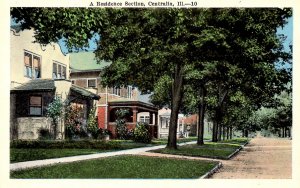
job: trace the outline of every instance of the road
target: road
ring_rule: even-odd
[[[266,138],[261,136],[257,136],[256,138],[252,139],[248,145],[236,156],[230,160],[226,161],[222,160],[223,167],[210,178],[215,179],[292,179],[292,141],[288,139],[276,138]]]

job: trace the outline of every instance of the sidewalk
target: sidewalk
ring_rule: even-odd
[[[67,163],[71,162],[87,160],[100,158],[113,156],[122,155],[130,155],[142,153],[146,152],[150,150],[160,149],[166,147],[166,145],[160,145],[158,146],[146,147],[123,150],[110,152],[100,153],[95,154],[83,155],[67,157],[50,159],[39,160],[22,162],[10,164],[10,170],[19,170],[27,168],[31,168],[43,166],[47,165],[51,165],[61,163]],[[197,142],[195,141],[191,141],[193,142],[189,142],[178,144],[179,145],[194,144]]]

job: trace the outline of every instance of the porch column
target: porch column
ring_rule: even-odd
[[[155,117],[154,116],[155,121],[154,123],[157,127],[158,125],[158,113],[154,113]]]
[[[133,117],[133,123],[136,124],[137,122],[137,115],[138,111],[136,107],[134,107],[133,109],[132,107]]]
[[[159,134],[158,119],[158,113],[154,113],[154,118],[155,120],[154,125],[154,129],[157,130],[153,133],[155,134],[154,137],[157,138],[158,138]]]
[[[153,122],[153,113],[151,112],[149,112],[149,124],[151,124],[152,126]]]

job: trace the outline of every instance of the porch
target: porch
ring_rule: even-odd
[[[107,119],[109,120],[107,124],[107,129],[111,131],[112,133],[112,138],[116,138],[116,124],[115,122],[117,118],[116,116],[116,112],[117,110],[122,108],[124,109],[128,109],[129,113],[126,117],[126,125],[129,131],[136,127],[137,122],[144,122],[149,123],[150,127],[150,133],[152,137],[157,138],[158,136],[158,108],[151,104],[142,102],[140,101],[113,101],[108,103],[108,111],[107,115],[108,115]]]

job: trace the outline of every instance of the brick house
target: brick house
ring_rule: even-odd
[[[99,76],[104,67],[111,65],[109,62],[102,61],[98,64],[96,60],[93,52],[80,52],[78,53],[70,53],[70,78],[73,84],[87,89],[92,89],[96,90],[96,93],[101,97],[97,104],[97,108],[98,124],[100,128],[107,129],[111,131],[114,139],[115,135],[116,124],[115,123],[116,118],[115,113],[117,109],[124,108],[128,109],[129,113],[126,124],[128,129],[134,129],[138,121],[150,123],[150,130],[153,137],[157,137],[158,109],[152,104],[147,100],[147,96],[141,95],[137,88],[130,86],[120,88],[114,87],[103,87],[101,84],[101,77]]]
[[[78,86],[72,85],[69,79],[69,56],[62,53],[59,45],[55,43],[49,44],[45,46],[35,43],[34,30],[27,30],[21,31],[18,26],[12,26],[10,33],[10,76],[11,83],[10,90],[10,139],[38,139],[40,128],[51,130],[51,119],[46,117],[47,107],[52,102],[55,97],[59,97],[64,101],[68,101],[68,104],[73,104],[85,106],[83,114],[88,112],[92,107],[95,100],[99,100],[100,96],[92,92]],[[62,117],[58,126],[57,139],[64,139],[64,123]]]

